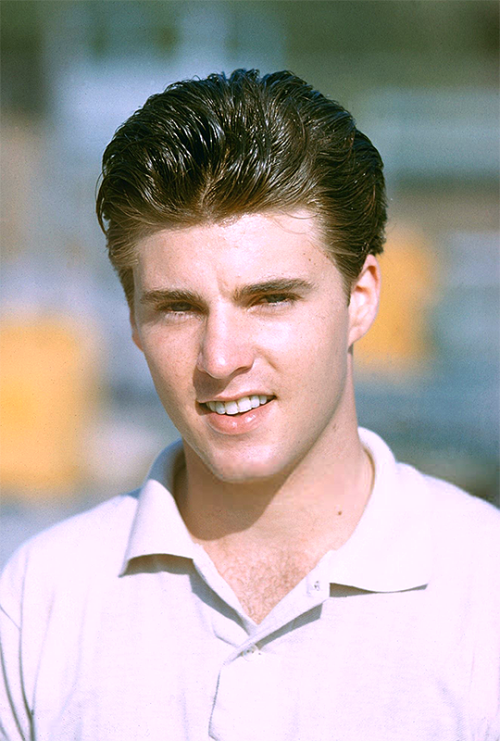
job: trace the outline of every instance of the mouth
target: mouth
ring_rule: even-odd
[[[219,415],[228,415],[233,416],[240,415],[267,404],[275,398],[273,395],[260,395],[255,394],[228,401],[208,401],[199,405],[209,411],[214,412]]]

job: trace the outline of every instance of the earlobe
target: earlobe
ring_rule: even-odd
[[[361,272],[352,287],[349,308],[350,319],[349,342],[349,348],[366,333],[372,325],[378,311],[381,283],[381,277],[380,268],[377,259],[371,254],[366,259]]]

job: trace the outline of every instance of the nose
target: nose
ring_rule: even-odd
[[[243,321],[228,310],[218,310],[210,313],[206,318],[201,339],[197,365],[198,370],[216,379],[226,379],[236,374],[252,367],[254,360],[254,353],[251,336]]]

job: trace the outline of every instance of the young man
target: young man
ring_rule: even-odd
[[[493,507],[396,461],[380,437],[357,428],[352,375],[353,345],[369,328],[377,311],[380,277],[375,255],[382,250],[385,215],[384,184],[380,156],[346,111],[286,71],[265,76],[241,71],[176,84],[151,99],[118,130],[104,155],[97,211],[129,303],[133,339],[146,356],[156,389],[183,440],[160,454],[142,488],[56,526],[19,550],[5,570],[0,594],[4,688],[1,697],[3,738],[45,741],[133,741],[155,740],[282,741],[498,741],[500,682],[500,514]]]

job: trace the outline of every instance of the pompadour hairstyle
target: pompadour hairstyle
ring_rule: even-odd
[[[119,276],[130,305],[133,300],[133,270],[138,240],[161,229],[215,222],[245,214],[274,211],[286,212],[305,207],[319,217],[325,248],[342,274],[347,296],[368,255],[383,252],[386,203],[382,160],[374,145],[356,127],[351,113],[287,70],[261,76],[257,70],[236,70],[228,77],[224,73],[175,83],[153,96],[118,129],[103,155],[101,180],[97,198],[97,217],[106,236],[110,260]]]

